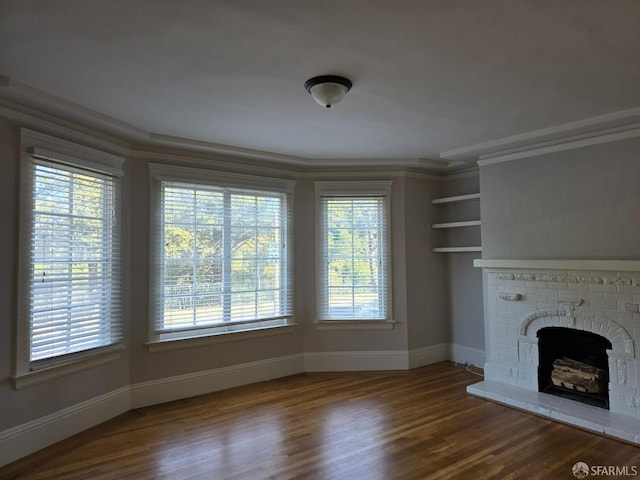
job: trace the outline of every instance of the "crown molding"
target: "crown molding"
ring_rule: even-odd
[[[278,176],[285,178],[330,179],[363,179],[398,178],[413,178],[423,180],[443,182],[475,176],[479,174],[477,166],[470,167],[461,172],[432,173],[423,169],[413,169],[405,167],[392,167],[383,165],[376,168],[369,166],[340,166],[329,167],[325,165],[313,168],[279,164],[274,162],[238,162],[237,157],[229,156],[219,156],[213,157],[206,153],[181,150],[170,152],[160,152],[133,148],[130,158],[139,159],[155,163],[163,163],[196,168],[212,168],[224,171],[248,174],[256,174]]]
[[[61,137],[79,143],[119,155],[126,156],[130,151],[128,143],[119,138],[85,127],[76,124],[52,115],[22,106],[17,106],[13,103],[0,98],[0,118],[5,118],[16,121],[20,126],[38,130],[45,133]]]
[[[259,150],[221,144],[205,141],[150,132],[146,142],[146,146],[158,146],[179,148],[185,150],[233,157],[266,161],[287,165],[303,167],[307,165],[313,161],[307,158]]]
[[[148,139],[149,133],[133,125],[93,110],[76,103],[22,83],[11,78],[0,75],[0,100],[6,99],[11,102],[14,109],[25,113],[53,118],[74,125],[77,130],[78,126],[116,138],[123,142]]]
[[[437,159],[423,158],[365,158],[347,157],[345,158],[321,158],[309,159],[309,166],[324,167],[349,166],[352,167],[377,167],[384,166],[423,169],[429,170],[435,173],[441,173],[454,171],[460,168],[468,167],[467,163],[462,162]]]
[[[581,135],[565,139],[564,143],[542,144],[533,146],[526,150],[489,155],[481,155],[477,165],[482,166],[549,154],[555,152],[570,150],[587,146],[623,140],[636,137],[640,137],[640,123],[629,127],[629,129],[622,129],[618,128],[600,132],[598,135]]]
[[[148,144],[154,146],[168,146],[212,154],[272,162],[301,168],[350,167],[370,167],[413,168],[423,169],[436,173],[452,171],[469,165],[463,162],[423,158],[357,158],[353,157],[341,158],[317,158],[294,156],[259,150],[220,144],[204,141],[155,133],[150,133]]]
[[[524,158],[535,154],[526,155],[525,152],[546,148],[550,152],[552,147],[582,140],[592,139],[616,133],[620,133],[634,130],[640,127],[640,106],[634,108],[563,124],[548,128],[533,131],[500,139],[445,151],[440,154],[440,158],[455,161],[485,160],[491,158],[519,154],[518,158]],[[573,148],[579,148],[579,143],[566,148],[558,147],[558,150]],[[606,139],[603,141],[615,141],[612,139]]]
[[[131,151],[130,158],[144,160],[155,163],[164,163],[196,168],[207,168],[247,174],[255,173],[285,177],[290,177],[299,176],[304,170],[292,165],[285,165],[273,162],[247,161],[239,162],[237,157],[229,155],[212,155],[206,152],[184,150],[165,151],[145,150],[146,146],[134,146]]]

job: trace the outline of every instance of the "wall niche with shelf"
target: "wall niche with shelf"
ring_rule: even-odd
[[[480,216],[480,193],[469,193],[469,194],[450,196],[431,199],[432,207],[440,209],[439,222],[432,224],[433,229],[442,231],[442,245],[432,248],[433,252],[443,253],[482,252],[480,230],[481,223]]]

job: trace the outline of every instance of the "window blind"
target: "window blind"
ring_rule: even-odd
[[[388,197],[384,195],[354,196],[324,195],[320,197],[321,219],[321,278],[319,308],[320,320],[384,320],[388,318],[389,303],[388,292],[389,279],[388,208]]]
[[[30,360],[32,364],[75,353],[115,344],[121,340],[120,259],[120,236],[117,210],[119,179],[111,175],[43,159],[33,158],[31,164],[31,211],[29,293]]]
[[[159,233],[159,285],[156,296],[155,332],[159,334],[204,329],[224,325],[229,331],[258,326],[285,324],[292,313],[292,292],[290,264],[289,226],[291,219],[289,194],[276,192],[233,188],[168,181],[160,181],[161,227]]]

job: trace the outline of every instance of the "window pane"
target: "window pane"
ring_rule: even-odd
[[[323,196],[321,200],[323,212],[322,228],[323,270],[320,294],[321,309],[320,314],[321,319],[387,319],[387,294],[388,280],[386,235],[388,218],[386,214],[387,197],[339,197]]]
[[[164,211],[163,296],[156,332],[165,332],[177,329],[200,328],[212,325],[228,324],[289,316],[291,307],[288,278],[288,251],[286,243],[286,230],[283,221],[288,215],[286,194],[162,182],[162,202]]]
[[[114,179],[108,176],[34,160],[30,298],[30,361],[41,360],[112,344],[119,340],[119,329],[116,324],[119,310],[117,270],[119,266],[115,228],[115,192]]]

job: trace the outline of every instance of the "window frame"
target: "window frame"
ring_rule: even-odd
[[[147,347],[150,352],[181,348],[284,333],[291,333],[296,325],[293,316],[293,224],[292,220],[294,180],[282,179],[184,166],[153,163],[149,163],[151,200],[150,211],[150,254],[149,329]],[[278,322],[268,319],[243,322],[232,322],[228,325],[214,324],[209,327],[195,327],[191,329],[181,329],[174,332],[157,333],[156,326],[163,282],[162,275],[162,244],[164,219],[162,217],[162,182],[181,183],[185,185],[246,190],[283,194],[286,198],[284,215],[287,252],[286,260],[287,292],[291,313]]]
[[[15,361],[12,377],[14,388],[21,389],[75,372],[117,360],[123,347],[122,274],[122,211],[121,207],[123,166],[125,159],[120,156],[21,127],[20,170],[19,244],[18,251],[18,299],[15,335]],[[115,301],[117,314],[111,324],[114,328],[115,335],[112,343],[75,352],[32,361],[31,356],[31,293],[32,241],[34,233],[33,207],[35,180],[35,163],[50,161],[62,170],[86,172],[111,177],[113,191],[112,206],[115,217],[109,222],[112,226],[110,247],[117,250],[116,263],[111,274],[112,278],[110,301]]]
[[[316,267],[317,277],[316,300],[316,317],[315,324],[317,330],[382,330],[393,329],[397,322],[393,319],[392,272],[391,211],[391,192],[392,180],[365,180],[361,181],[314,181],[316,204]],[[328,319],[322,318],[322,311],[326,293],[324,290],[326,270],[324,218],[323,197],[361,198],[372,197],[382,197],[384,201],[386,228],[384,228],[385,235],[383,239],[386,250],[386,259],[384,283],[386,304],[384,319]]]

